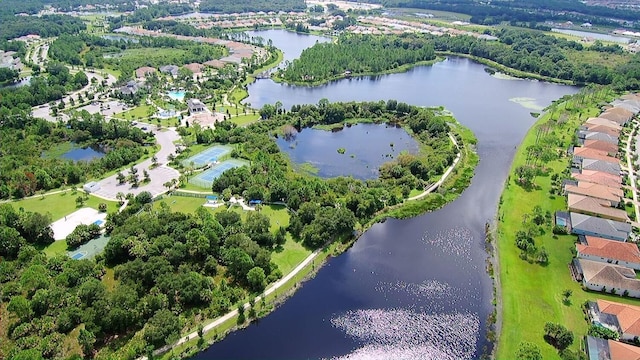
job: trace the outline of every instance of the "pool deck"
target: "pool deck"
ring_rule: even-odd
[[[78,210],[73,213],[58,220],[51,224],[51,227],[54,233],[54,238],[56,241],[63,240],[70,234],[71,234],[76,227],[81,224],[89,225],[94,223],[97,221],[105,222],[107,214],[98,212],[98,211],[92,208],[85,207]]]

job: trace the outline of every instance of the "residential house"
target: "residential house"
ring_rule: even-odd
[[[585,342],[585,349],[589,360],[640,360],[640,347],[638,347],[620,342],[606,339],[589,336],[587,336]]]
[[[625,295],[636,298],[640,297],[640,280],[636,279],[636,275],[633,269],[623,266],[583,259],[575,259],[572,263],[578,280],[582,282],[583,286],[589,289],[596,291],[611,292],[620,295]]]
[[[612,102],[613,107],[615,108],[619,107],[627,110],[633,113],[634,114],[638,114],[640,111],[640,100],[638,99],[617,99]]]
[[[137,78],[142,79],[140,78],[145,78],[145,76],[149,74],[154,73],[157,71],[155,68],[146,66],[144,67],[142,67],[135,70],[136,76]]]
[[[631,231],[631,225],[627,223],[606,219],[591,216],[577,213],[570,212],[570,222],[571,232],[577,235],[594,236],[612,240],[622,241],[626,241]]]
[[[202,64],[204,65],[219,69],[224,68],[225,64],[226,65],[223,61],[219,60],[211,60],[204,63]]]
[[[136,94],[139,90],[140,88],[140,84],[133,80],[131,80],[122,86],[118,89],[121,94],[126,95],[132,95]]]
[[[625,222],[629,221],[626,211],[612,207],[611,206],[611,202],[587,196],[574,194],[568,194],[568,205],[569,211],[613,220],[618,221]]]
[[[177,77],[179,69],[179,67],[175,65],[166,65],[159,68],[159,69],[161,73],[169,74],[174,77]]]
[[[637,245],[632,243],[615,241],[592,236],[579,236],[580,242],[576,244],[577,256],[578,258],[620,265],[631,268],[636,270],[640,270],[640,251]]]
[[[198,99],[189,99],[188,101],[187,99],[187,104],[190,116],[191,115],[199,113],[206,112],[207,112],[207,109],[205,105]]]
[[[617,136],[612,136],[604,133],[588,131],[580,130],[582,131],[578,131],[578,138],[583,142],[587,140],[599,140],[611,143],[617,145],[619,141]]]
[[[598,150],[605,151],[611,156],[613,156],[617,155],[618,151],[618,144],[614,144],[607,142],[599,140],[585,140],[582,145],[583,147],[590,148]]]
[[[191,64],[184,65],[183,68],[190,70],[194,75],[201,74],[204,68],[204,65],[197,63],[189,63]]]
[[[640,337],[640,306],[623,304],[616,302],[605,300],[598,300],[595,302],[590,302],[588,306],[588,313],[592,321],[597,321],[606,327],[618,332],[621,340],[632,341],[637,337]]]
[[[623,190],[619,188],[609,187],[603,185],[581,181],[578,181],[578,185],[566,185],[563,191],[567,194],[574,194],[592,197],[592,198],[609,201],[612,206],[617,207],[624,195]]]
[[[616,188],[620,188],[622,183],[622,179],[619,175],[615,175],[608,173],[599,171],[591,170],[587,170],[583,169],[582,172],[576,173],[572,173],[571,176],[578,181],[582,181],[604,185],[610,187]]]
[[[625,109],[621,107],[613,107],[606,110],[598,116],[601,118],[607,119],[615,122],[621,125],[623,125],[630,121],[634,115],[632,111]]]
[[[585,147],[574,147],[572,151],[574,156],[573,159],[574,166],[579,166],[581,161],[586,158],[600,160],[619,164],[620,160],[614,157],[609,156],[609,155],[606,151]]]
[[[611,120],[603,118],[597,117],[593,118],[589,118],[584,124],[587,125],[602,125],[619,130],[623,129],[621,125]]]
[[[578,169],[585,170],[594,170],[604,172],[615,175],[620,175],[621,170],[619,164],[607,162],[601,160],[589,159],[583,159]]]
[[[592,124],[584,124],[579,128],[582,130],[589,132],[597,132],[604,133],[611,136],[619,137],[621,130],[606,125]]]

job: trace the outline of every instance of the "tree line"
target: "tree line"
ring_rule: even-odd
[[[33,195],[41,191],[79,184],[91,177],[96,177],[136,161],[145,153],[144,144],[153,143],[153,136],[124,122],[117,121],[105,122],[99,114],[93,115],[83,112],[80,117],[73,118],[67,123],[52,123],[42,119],[34,118],[23,113],[0,114],[0,136],[3,140],[0,145],[0,199],[17,198]],[[60,145],[72,142],[78,146],[90,146],[99,147],[106,154],[101,158],[89,162],[81,161],[76,162],[61,158],[51,158],[42,155]]]
[[[343,75],[348,72],[353,75],[378,73],[394,69],[406,64],[413,64],[417,62],[436,59],[433,46],[429,38],[420,35],[408,34],[390,36],[356,35],[351,34],[341,36],[336,43],[319,43],[303,51],[299,59],[295,60],[280,73],[281,77],[287,81],[302,82],[313,82],[324,81]]]
[[[200,11],[208,13],[232,13],[255,12],[263,11],[266,12],[272,11],[276,12],[283,11],[287,12],[294,11],[306,11],[306,3],[302,0],[203,0],[198,7]]]
[[[8,40],[31,34],[35,34],[44,37],[51,37],[58,36],[62,34],[77,34],[86,29],[86,26],[82,20],[78,18],[65,15],[44,15],[39,17],[33,16],[12,16],[0,17],[2,24],[0,28],[0,39]]]

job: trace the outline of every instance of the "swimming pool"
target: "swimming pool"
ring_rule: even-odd
[[[185,91],[178,91],[175,90],[167,92],[167,95],[172,99],[176,100],[183,101],[184,98],[186,93]]]
[[[72,259],[77,260],[84,258],[86,254],[81,252],[80,252],[73,254],[71,257]]]
[[[97,220],[93,222],[95,223],[93,224],[100,226],[105,222],[102,220]]]

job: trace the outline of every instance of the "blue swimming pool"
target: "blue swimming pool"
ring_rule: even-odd
[[[98,220],[94,221],[94,224],[101,226],[104,222],[103,220]]]
[[[71,256],[72,259],[77,260],[81,259],[85,257],[85,254],[80,252],[78,253],[76,253]]]
[[[186,93],[185,91],[180,91],[172,90],[174,91],[169,91],[167,94],[170,98],[176,100],[183,101],[184,98]]]

